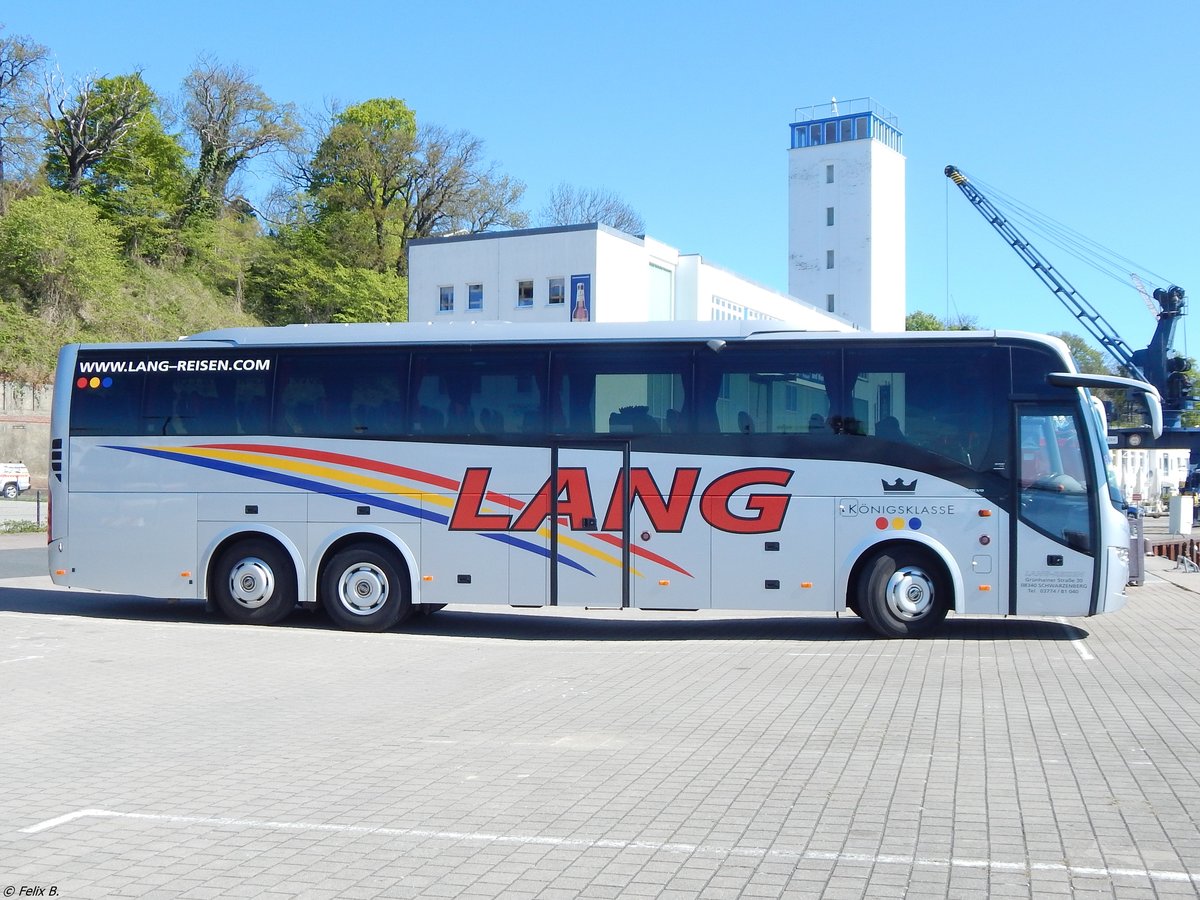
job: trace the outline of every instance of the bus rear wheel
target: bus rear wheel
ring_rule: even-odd
[[[248,539],[237,542],[221,553],[213,570],[213,598],[226,617],[238,624],[274,625],[292,612],[297,600],[296,575],[290,558],[278,544],[264,539]]]
[[[952,588],[943,566],[926,551],[914,548],[894,547],[876,553],[867,560],[861,572],[857,587],[857,610],[870,627],[883,637],[916,637],[928,634],[943,621],[950,607]]]
[[[338,627],[349,630],[372,632],[385,631],[407,618],[413,612],[407,581],[400,576],[401,569],[392,554],[381,552],[373,546],[355,545],[339,551],[327,564],[322,575],[320,596],[326,612]]]

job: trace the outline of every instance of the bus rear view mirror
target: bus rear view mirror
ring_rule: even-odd
[[[1152,436],[1157,439],[1161,436],[1163,429],[1163,420],[1161,398],[1157,389],[1149,383],[1135,379],[1117,376],[1099,375],[1061,372],[1047,374],[1047,380],[1050,384],[1061,387],[1076,388],[1082,387],[1087,388],[1126,390],[1137,392],[1143,397],[1151,424]]]

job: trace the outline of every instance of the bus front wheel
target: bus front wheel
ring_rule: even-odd
[[[295,571],[290,558],[278,544],[265,539],[250,539],[237,542],[221,553],[212,573],[213,598],[226,617],[238,624],[274,624],[286,617],[295,607],[297,596]]]
[[[355,545],[339,551],[325,567],[321,581],[321,597],[326,612],[338,627],[350,630],[376,632],[387,630],[409,616],[412,610],[407,583],[400,575],[400,569],[392,556],[367,545]]]
[[[950,607],[952,588],[943,566],[928,551],[894,547],[876,553],[867,560],[861,572],[857,587],[857,610],[871,628],[884,637],[916,637],[928,634],[943,621]]]

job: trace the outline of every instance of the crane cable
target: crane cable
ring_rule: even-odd
[[[965,173],[1007,217],[1021,223],[1031,231],[1091,268],[1132,290],[1137,291],[1130,279],[1131,274],[1136,274],[1152,282],[1164,285],[1173,284],[1171,280],[1130,259],[1009,195],[975,176]]]

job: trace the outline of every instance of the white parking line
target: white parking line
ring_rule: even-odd
[[[1095,656],[1091,653],[1083,639],[1075,639],[1070,642],[1076,651],[1084,661],[1094,660]],[[1065,617],[1056,617],[1058,622],[1065,626],[1072,627]]]
[[[40,659],[44,659],[44,656],[38,655],[31,655],[33,656],[28,656],[10,659],[0,660],[0,665],[10,663],[17,662]]]
[[[21,834],[39,834],[77,820],[88,818],[113,818],[172,824],[252,830],[311,831],[339,834],[360,834],[485,843],[552,846],[585,851],[591,849],[629,849],[677,854],[770,859],[792,861],[811,860],[898,865],[942,869],[963,868],[1020,873],[1059,873],[1075,876],[1111,878],[1133,878],[1200,885],[1200,876],[1181,871],[1079,866],[1060,863],[1013,862],[957,857],[943,858],[748,847],[727,847],[681,843],[609,839],[580,839],[533,835],[446,831],[318,823],[134,813],[94,809],[83,809],[21,829]]]

